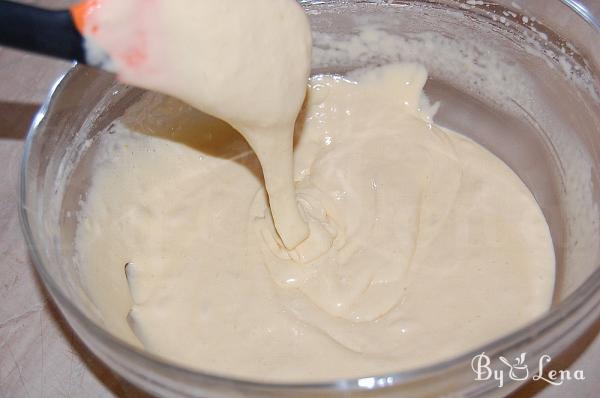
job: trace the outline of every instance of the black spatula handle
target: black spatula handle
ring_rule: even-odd
[[[76,60],[85,64],[85,54],[82,37],[75,27],[71,14],[68,10],[49,10],[8,1],[0,0],[0,45],[6,46],[69,60]]]

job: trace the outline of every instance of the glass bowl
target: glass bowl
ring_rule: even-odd
[[[139,99],[143,91],[119,84],[110,74],[76,65],[56,84],[34,121],[27,140],[21,178],[21,220],[34,265],[59,309],[84,343],[112,369],[147,392],[169,397],[278,396],[374,396],[505,395],[520,384],[506,377],[502,390],[495,379],[476,381],[471,365],[472,357],[484,351],[491,359],[490,368],[502,368],[498,356],[513,358],[523,352],[527,353],[525,364],[534,369],[541,355],[557,356],[590,326],[600,315],[599,221],[600,185],[598,180],[600,163],[600,23],[583,1],[456,1],[452,0],[424,1],[331,1],[301,1],[313,24],[315,47],[314,73],[342,73],[359,67],[401,60],[421,62],[427,66],[431,76],[424,90],[431,100],[442,103],[436,118],[437,123],[468,135],[495,153],[511,166],[533,192],[550,224],[557,260],[557,277],[553,305],[547,314],[515,332],[462,355],[426,367],[382,375],[366,375],[362,378],[289,385],[237,379],[191,370],[151,354],[116,337],[102,321],[80,280],[74,257],[75,216],[89,186],[92,170],[90,159],[98,136],[106,133],[108,125]],[[373,41],[366,26],[385,32],[387,40]],[[351,45],[353,56],[345,56],[340,47]]]

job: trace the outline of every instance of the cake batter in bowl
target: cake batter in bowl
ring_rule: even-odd
[[[135,383],[160,395],[207,396],[231,395],[234,391],[255,396],[306,394],[323,396],[345,390],[368,390],[376,394],[394,396],[401,392],[418,396],[491,391],[504,394],[515,385],[497,391],[495,382],[472,381],[471,358],[483,350],[496,361],[499,355],[512,358],[525,351],[532,365],[542,353],[556,354],[595,318],[598,279],[597,260],[596,154],[594,136],[599,125],[597,67],[588,34],[597,34],[591,25],[575,24],[580,30],[558,35],[551,16],[513,4],[502,5],[475,2],[460,3],[450,2],[404,2],[397,4],[343,3],[304,3],[313,25],[314,55],[313,72],[346,74],[361,68],[404,62],[423,63],[431,74],[424,90],[431,103],[440,102],[435,123],[463,133],[485,147],[509,165],[531,191],[548,221],[556,255],[557,279],[552,310],[536,322],[490,344],[431,365],[380,375],[285,385],[246,381],[193,371],[147,353],[114,337],[114,330],[107,332],[101,325],[102,314],[82,282],[85,278],[75,264],[75,232],[79,207],[89,189],[99,142],[119,129],[113,122],[144,100],[140,91],[115,84],[111,77],[77,67],[59,85],[30,137],[25,161],[23,195],[24,223],[40,273],[71,324],[96,354]],[[186,112],[184,105],[174,103],[163,119],[176,112]],[[150,116],[160,129],[160,106]]]

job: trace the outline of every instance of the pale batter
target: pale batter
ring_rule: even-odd
[[[245,136],[246,142],[228,125],[172,100],[149,94],[99,138],[95,177],[80,212],[76,243],[81,275],[109,330],[166,358],[203,371],[264,380],[303,381],[391,372],[433,363],[492,340],[541,315],[550,306],[554,277],[554,258],[547,224],[531,193],[506,165],[472,141],[432,124],[433,109],[421,93],[428,74],[417,64],[394,64],[341,77],[312,77],[304,109],[297,120],[293,159],[294,126],[305,96],[310,67],[311,30],[301,9],[293,0],[163,1],[103,1],[87,23],[87,37],[108,51],[122,80],[174,96],[232,125]]]
[[[94,181],[81,210],[77,247],[82,276],[109,329],[132,342],[140,341],[148,350],[195,369],[262,380],[303,381],[384,373],[426,365],[476,347],[517,328],[545,312],[550,305],[554,278],[554,257],[548,227],[531,193],[504,163],[474,142],[432,124],[430,107],[421,92],[427,76],[423,67],[413,64],[398,64],[355,73],[346,79],[329,76],[312,77],[306,104],[297,122],[294,178],[302,214],[310,221],[311,236],[294,250],[286,250],[274,229],[262,183],[260,164],[244,140],[226,124],[192,110],[176,101],[148,95],[100,138]]]

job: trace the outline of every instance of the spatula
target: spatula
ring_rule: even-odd
[[[6,46],[63,59],[72,60],[87,64],[96,64],[86,54],[82,33],[85,25],[86,16],[90,10],[98,4],[100,0],[86,0],[77,4],[66,10],[51,10],[4,0],[0,0],[0,45]]]

